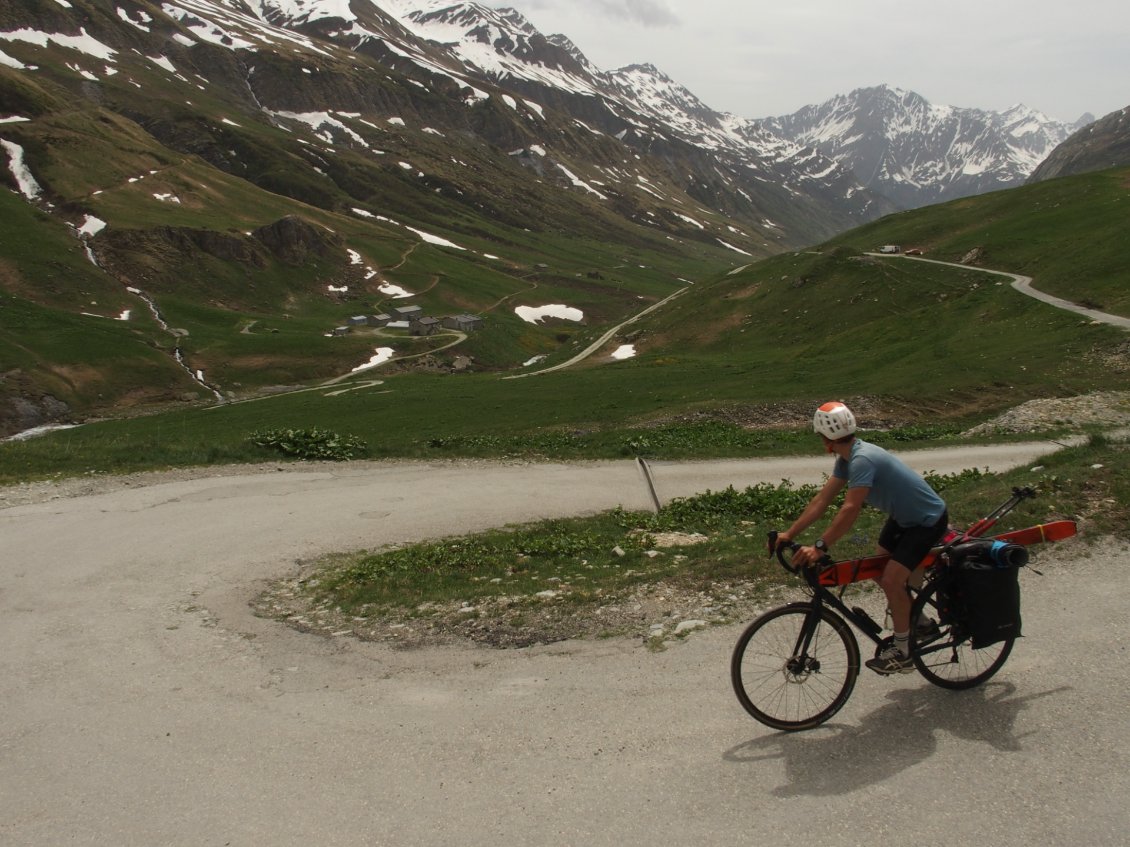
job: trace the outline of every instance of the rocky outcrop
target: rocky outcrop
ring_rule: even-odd
[[[45,394],[34,396],[19,395],[0,399],[0,437],[4,437],[48,424],[64,422],[70,417],[71,409],[67,404],[50,395]]]
[[[302,264],[310,255],[323,256],[344,250],[339,237],[326,229],[312,225],[301,218],[291,215],[253,231],[252,237],[283,262],[293,265]]]
[[[1035,182],[1065,176],[1130,165],[1130,106],[1110,114],[1073,134],[1055,149],[1033,173],[1028,181]]]

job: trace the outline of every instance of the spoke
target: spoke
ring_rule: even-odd
[[[795,722],[818,713],[836,698],[843,686],[848,672],[848,664],[840,635],[821,620],[810,641],[804,665],[791,673],[788,666],[798,639],[797,622],[803,618],[799,615],[790,615],[769,621],[747,649],[743,658],[741,674],[746,692],[762,711],[778,719]],[[817,662],[820,670],[806,670]]]

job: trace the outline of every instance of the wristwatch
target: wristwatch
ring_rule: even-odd
[[[820,552],[826,554],[828,551],[828,546],[822,538],[818,538],[813,545],[814,548]]]

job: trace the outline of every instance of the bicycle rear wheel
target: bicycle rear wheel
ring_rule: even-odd
[[[832,717],[849,698],[858,675],[860,661],[858,644],[846,621],[822,606],[816,618],[811,603],[794,603],[769,611],[752,622],[739,637],[731,659],[731,678],[736,695],[747,712],[760,722],[779,730],[794,731],[813,728]],[[806,624],[813,629],[809,638],[804,638]]]
[[[942,623],[936,637],[923,638],[912,626],[910,647],[915,666],[928,681],[943,688],[959,690],[975,687],[992,677],[1004,664],[1012,650],[1014,639],[1008,639],[974,650],[967,633],[959,622]],[[943,619],[940,596],[945,576],[935,580],[920,593],[912,607],[911,620],[917,620],[922,613],[939,621]]]

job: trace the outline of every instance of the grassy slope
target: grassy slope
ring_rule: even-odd
[[[1093,348],[1113,345],[1121,336],[1116,330],[1086,325],[971,272],[931,268],[928,276],[911,274],[910,263],[803,255],[780,258],[711,288],[646,330],[639,343],[646,349],[654,337],[667,339],[658,351],[618,364],[601,355],[596,365],[508,382],[491,373],[460,376],[388,375],[376,370],[351,383],[210,409],[187,410],[138,420],[106,422],[3,448],[7,466],[15,476],[58,470],[78,473],[92,467],[116,469],[269,457],[248,445],[248,436],[257,429],[322,427],[365,439],[373,456],[479,454],[538,451],[553,455],[577,455],[569,438],[581,438],[582,455],[618,455],[630,437],[653,437],[650,430],[633,434],[624,428],[691,410],[792,400],[806,405],[819,396],[886,397],[886,408],[909,420],[930,409],[962,419],[982,407],[999,408],[1051,392],[1072,392],[1119,385],[1089,357]],[[688,450],[720,455],[787,448],[782,442],[727,441],[713,446],[699,430],[687,433]],[[693,328],[711,325],[702,308],[733,316],[736,297],[743,310],[727,333],[690,338]],[[681,444],[659,455],[688,455]],[[602,429],[614,432],[604,440],[589,435]],[[879,295],[850,302],[862,290]],[[788,280],[806,279],[798,289]]]
[[[940,409],[990,389],[1001,394],[999,405],[1038,394],[1082,391],[1108,384],[1110,376],[1093,367],[1097,349],[1115,345],[1123,336],[1116,330],[1085,325],[1080,319],[1020,295],[991,275],[903,261],[864,258],[844,250],[830,254],[793,254],[772,259],[714,283],[675,314],[660,315],[648,328],[655,342],[634,365],[637,369],[668,368],[695,358],[717,364],[718,382],[733,383],[725,374],[745,379],[748,398],[876,395],[912,398]]]
[[[923,248],[931,258],[958,262],[970,251],[981,248],[981,266],[1034,276],[1034,286],[1051,294],[1125,316],[1130,316],[1130,282],[1126,274],[1126,238],[1130,228],[1130,168],[1117,169],[1045,181],[1015,189],[956,201],[885,218],[842,235],[829,243],[867,251],[889,243]]]
[[[186,86],[145,60],[123,54],[121,72],[102,81],[100,106],[67,90],[75,74],[46,59],[34,78],[0,67],[5,107],[34,119],[5,125],[5,137],[17,142],[54,205],[54,216],[40,215],[8,191],[0,202],[0,292],[47,309],[80,312],[94,299],[102,310],[134,314],[122,335],[142,334],[161,351],[179,346],[189,367],[232,394],[340,375],[366,359],[380,340],[364,337],[325,341],[324,334],[353,316],[398,306],[350,262],[345,248],[355,250],[389,282],[420,294],[415,301],[436,315],[465,311],[486,314],[496,331],[470,340],[459,349],[483,367],[512,368],[536,353],[571,352],[573,339],[600,323],[624,318],[645,301],[669,294],[681,274],[723,268],[734,253],[715,244],[675,238],[629,221],[583,192],[566,192],[459,132],[439,137],[416,126],[393,127],[380,115],[342,117],[370,147],[302,143],[303,127],[280,128],[222,86]],[[337,234],[342,247],[334,254],[291,265],[278,261],[243,264],[162,242],[166,226],[215,233],[255,246],[245,233],[294,213]],[[171,361],[146,385],[134,385],[142,371],[108,376],[115,386],[60,382],[35,369],[0,387],[12,396],[50,394],[70,405],[77,416],[111,411],[139,392],[155,398],[197,389]],[[79,222],[88,212],[111,224],[108,233],[138,231],[138,244],[116,280],[92,267],[61,221]],[[586,327],[531,326],[514,317],[513,306],[565,302],[586,310]],[[59,353],[42,332],[24,332],[0,321],[0,343],[15,360],[46,362]],[[178,337],[161,333],[125,285],[135,285],[154,298]],[[449,238],[465,250],[430,246],[406,226]],[[330,296],[330,285],[349,285],[348,295]],[[227,157],[227,172],[208,162]],[[495,102],[504,120],[519,120]]]
[[[113,398],[125,406],[143,400],[169,399],[176,392],[196,396],[193,385],[168,352],[172,338],[160,332],[143,303],[93,265],[74,236],[60,223],[33,209],[18,196],[0,190],[0,358],[0,395],[14,396],[26,388],[37,386],[79,405],[98,405],[100,397]],[[115,320],[129,310],[130,321]]]
[[[101,423],[3,449],[13,476],[59,470],[77,473],[92,467],[125,468],[265,457],[247,444],[256,429],[322,427],[364,438],[375,455],[495,454],[515,449],[565,454],[573,436],[593,455],[617,455],[635,426],[696,410],[793,401],[803,406],[824,395],[875,400],[894,417],[911,420],[925,412],[965,419],[1033,397],[1127,386],[1126,370],[1100,354],[1126,342],[1124,332],[1093,324],[1020,295],[996,277],[973,270],[863,257],[844,247],[779,256],[692,286],[673,308],[660,311],[627,330],[641,353],[636,359],[613,363],[604,350],[582,367],[510,382],[490,373],[450,376],[365,372],[355,385],[380,377],[384,383],[341,392],[350,383],[213,409],[186,410],[145,419]],[[474,344],[501,357],[515,346],[536,348],[507,305],[499,308]],[[562,269],[591,267],[592,254],[561,243],[553,255]],[[653,297],[675,282],[645,276],[634,276],[631,285]],[[875,226],[845,239],[865,243],[899,240]],[[577,279],[562,272],[535,294],[561,293]],[[575,349],[597,334],[597,328],[570,328],[567,349]],[[281,333],[271,338],[240,336],[249,344],[299,344]],[[755,449],[741,441],[703,449],[718,455]],[[1076,209],[1067,203],[1061,212],[1069,241],[1075,234]],[[938,208],[937,232],[952,212],[951,204]],[[1031,248],[1041,256],[1051,248],[1047,238]],[[603,441],[590,435],[603,429],[616,435]],[[997,241],[981,240],[988,253],[995,254]],[[888,221],[902,235],[901,217]],[[535,433],[566,433],[556,440]]]
[[[306,206],[163,148],[127,120],[91,110],[73,110],[22,128],[25,147],[34,153],[39,138],[51,137],[61,155],[72,142],[89,150],[85,168],[60,155],[46,156],[40,176],[51,189],[120,231],[148,230],[157,224],[218,233],[258,249],[245,233],[292,213],[335,233],[341,245],[333,254],[293,264],[273,260],[258,266],[226,261],[199,251],[173,249],[156,231],[134,251],[126,280],[111,279],[88,262],[80,245],[59,221],[33,210],[17,196],[4,191],[0,289],[48,308],[75,311],[90,308],[88,297],[116,314],[132,309],[132,326],[148,323],[146,307],[123,289],[127,281],[153,296],[170,325],[185,332],[177,341],[188,364],[231,393],[340,375],[366,359],[379,341],[365,337],[326,341],[324,334],[354,314],[378,313],[399,304],[377,289],[382,279],[420,295],[412,301],[437,316],[462,311],[487,314],[498,331],[483,339],[473,339],[460,350],[488,367],[509,367],[567,344],[577,328],[532,327],[514,317],[513,306],[566,302],[586,310],[589,325],[624,318],[637,308],[638,298],[656,299],[677,287],[677,276],[695,269],[722,267],[727,251],[691,242],[679,244],[641,230],[633,245],[569,235],[518,230],[484,219],[472,223],[458,206],[449,206],[451,223],[465,230],[456,232],[410,221],[417,229],[451,239],[464,249],[435,247],[398,223]],[[25,388],[41,385],[79,410],[97,405],[98,394],[119,403],[125,395],[62,387],[33,377]],[[44,335],[13,330],[1,342],[43,361],[56,354],[38,348]],[[152,342],[168,349],[175,340],[150,326]],[[155,380],[160,388],[182,380],[178,368]],[[349,285],[349,294],[331,297],[328,285]],[[359,252],[364,267],[352,265],[345,248]],[[367,268],[379,269],[382,276],[365,282]],[[83,213],[73,209],[62,216],[78,222]],[[179,202],[161,201],[156,195],[175,196]],[[258,331],[241,331],[254,320]]]

